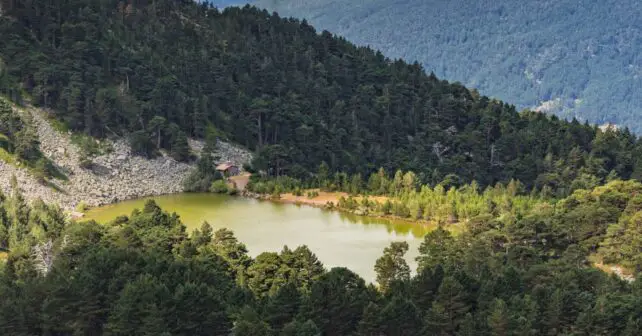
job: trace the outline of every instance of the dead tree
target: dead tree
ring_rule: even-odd
[[[35,262],[35,266],[36,270],[40,272],[42,276],[46,276],[48,274],[52,267],[54,259],[53,243],[50,239],[46,242],[37,244],[32,249],[32,255]]]
[[[450,148],[451,147],[444,146],[439,142],[437,142],[433,144],[433,151],[435,155],[436,155],[440,162],[443,162],[443,154],[445,154]]]

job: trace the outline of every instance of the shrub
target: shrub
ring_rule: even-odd
[[[293,193],[294,196],[302,196],[303,194],[302,190],[298,187],[296,187]]]
[[[77,205],[76,207],[76,211],[81,212],[86,212],[89,208],[89,207],[84,201],[80,201]]]
[[[217,180],[213,182],[212,183],[209,190],[213,193],[227,193],[229,189],[225,181],[223,180]]]

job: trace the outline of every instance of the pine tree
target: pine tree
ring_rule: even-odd
[[[167,336],[171,335],[168,325],[165,323],[165,319],[161,311],[155,303],[151,303],[147,309],[147,316],[143,319],[141,328],[138,331],[140,335],[149,336],[153,336],[158,335]]]
[[[468,313],[467,313],[465,317],[460,326],[459,330],[456,335],[459,336],[474,336],[479,334],[474,321],[472,314]]]
[[[323,275],[312,285],[311,291],[304,308],[306,317],[312,319],[325,335],[334,336],[347,335],[355,331],[368,302],[369,294],[366,288],[364,280],[352,272],[344,268],[334,268],[329,272]]]
[[[419,248],[420,255],[417,258],[419,272],[420,271],[425,268],[433,268],[438,265],[442,265],[442,267],[447,267],[458,261],[458,254],[452,234],[441,227],[439,227],[426,235]]]
[[[429,268],[423,268],[411,281],[410,290],[411,296],[418,308],[425,312],[431,309],[433,300],[436,296],[444,276],[444,272],[442,267],[439,265],[433,269]]]
[[[290,282],[278,290],[274,296],[270,297],[264,313],[265,319],[270,325],[272,329],[277,331],[281,329],[284,325],[290,321],[292,321],[297,314],[301,303],[300,295],[294,283]]]
[[[427,335],[445,336],[450,335],[454,335],[455,329],[451,322],[451,319],[445,309],[444,306],[437,302],[433,302],[432,306],[427,315],[424,324],[424,329],[422,334]]]
[[[642,323],[640,323],[640,319],[635,319],[635,318],[631,316],[628,320],[625,328],[623,332],[622,331],[622,336],[639,336],[642,329]]]
[[[171,151],[170,151],[172,158],[178,161],[185,161],[189,159],[190,153],[190,148],[188,142],[187,137],[183,131],[179,131],[177,136],[175,137],[174,141],[171,145]]]
[[[407,336],[420,335],[423,327],[422,320],[416,306],[409,301],[396,295],[390,301],[381,311],[380,314],[381,332],[386,335],[393,336]]]
[[[377,336],[381,335],[382,330],[381,329],[380,312],[379,314],[380,309],[375,303],[371,302],[366,306],[364,311],[363,316],[359,322],[357,332],[357,336]]]
[[[466,294],[464,288],[457,280],[452,277],[445,277],[440,287],[435,301],[438,305],[438,309],[436,313],[445,319],[445,331],[452,334],[456,331],[469,309],[469,308],[466,302]],[[433,309],[435,306],[433,303]]]
[[[560,289],[556,289],[551,296],[548,301],[548,306],[546,307],[544,319],[544,325],[546,328],[548,335],[557,335],[562,331],[560,318],[563,314],[563,309],[562,292]]]
[[[404,258],[404,256],[409,247],[407,242],[394,242],[390,244],[390,246],[385,248],[383,256],[378,259],[375,264],[374,269],[377,275],[376,279],[379,284],[382,291],[387,291],[393,281],[407,281],[410,277],[410,270]]]
[[[507,305],[503,300],[499,299],[495,299],[491,307],[491,311],[487,321],[491,331],[491,336],[506,336],[510,335],[511,331],[511,324]]]
[[[249,307],[243,308],[238,317],[232,330],[231,335],[236,336],[271,336],[272,331],[268,324],[260,319],[259,315],[253,309]]]
[[[321,336],[322,334],[320,330],[312,320],[308,320],[304,322],[301,322],[297,320],[287,324],[285,326],[280,334],[282,336]]]

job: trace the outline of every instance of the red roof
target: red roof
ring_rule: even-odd
[[[225,171],[233,167],[237,167],[236,166],[229,162],[224,163],[220,164],[216,167],[216,170],[223,171]]]

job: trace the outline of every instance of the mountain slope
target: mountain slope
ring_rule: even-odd
[[[476,180],[483,186],[519,179],[528,187],[570,190],[575,180],[591,176],[599,181],[616,176],[625,178],[642,176],[639,139],[627,132],[602,131],[576,121],[567,122],[535,112],[517,113],[512,105],[483,97],[459,84],[452,84],[425,73],[421,65],[386,59],[380,52],[358,47],[327,32],[320,34],[307,23],[281,17],[250,7],[218,10],[196,2],[161,0],[129,4],[115,0],[52,0],[48,4],[26,0],[1,1],[5,15],[0,20],[0,57],[6,61],[8,80],[31,94],[34,104],[51,108],[53,116],[76,131],[99,137],[128,135],[134,152],[150,156],[164,148],[178,159],[187,159],[186,137],[216,136],[229,139],[257,152],[255,166],[273,175],[310,176],[324,160],[332,170],[367,175],[382,167],[390,171],[398,169],[415,171],[424,183],[438,184],[445,178],[468,181]]]
[[[86,156],[84,148],[67,133],[56,130],[45,117],[45,112],[32,106],[20,107],[15,106],[13,109],[28,119],[37,137],[39,148],[52,165],[65,174],[65,179],[50,179],[47,184],[42,183],[22,165],[12,165],[0,159],[0,190],[7,192],[14,191],[11,181],[12,176],[16,177],[17,185],[27,200],[40,199],[51,204],[56,204],[66,209],[72,209],[81,202],[90,206],[95,206],[138,197],[174,193],[183,191],[183,181],[190,173],[194,165],[178,162],[166,155],[150,159],[132,155],[131,150],[123,139],[106,139],[101,142],[101,147],[110,149],[95,155],[91,161],[91,167],[83,166],[82,161]],[[240,164],[247,160],[250,155],[241,149],[229,144],[219,143],[214,154],[224,160],[234,160]],[[196,154],[203,145],[193,141],[192,146]]]
[[[380,0],[356,1],[348,0],[256,0],[255,5],[277,11],[282,15],[308,19],[314,25],[341,35],[360,45],[369,45],[390,57],[417,60],[439,76],[459,81],[486,94],[515,103],[518,108],[535,107],[566,117],[573,117],[601,124],[607,122],[629,127],[637,133],[642,132],[642,59],[639,55],[642,50],[642,2],[634,0],[580,1],[570,0],[548,1],[535,0],[517,1],[502,0],[498,1]]]

